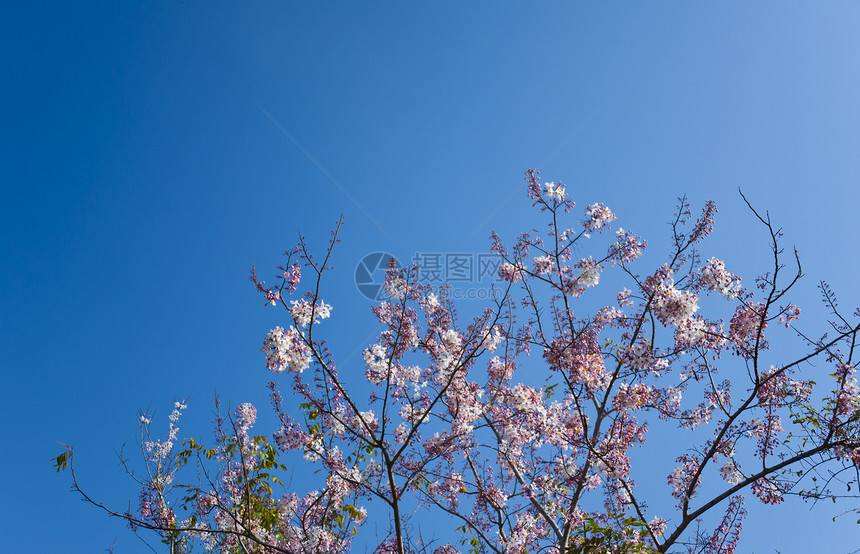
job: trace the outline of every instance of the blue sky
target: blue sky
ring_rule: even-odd
[[[213,396],[234,404],[250,400],[266,412],[266,374],[259,349],[266,330],[284,322],[283,314],[264,308],[246,278],[251,264],[268,277],[300,230],[320,249],[339,214],[347,219],[326,301],[335,306],[330,328],[343,358],[368,342],[369,304],[354,288],[352,270],[365,253],[383,250],[407,259],[415,252],[486,252],[491,228],[511,240],[517,231],[543,224],[523,198],[522,171],[537,166],[546,180],[564,180],[579,205],[602,200],[617,213],[620,225],[646,236],[655,252],[668,248],[667,223],[677,196],[686,193],[696,205],[713,198],[721,209],[710,249],[742,276],[761,270],[767,244],[737,194],[739,186],[758,207],[768,209],[802,256],[806,273],[797,295],[810,330],[823,331],[814,286],[826,278],[847,307],[858,305],[856,252],[860,133],[860,3],[731,2],[707,6],[685,2],[403,3],[186,2],[18,2],[1,8],[0,165],[0,361],[7,384],[0,393],[7,445],[2,460],[4,548],[100,553],[115,542],[117,552],[147,551],[130,533],[69,493],[67,475],[54,475],[49,464],[61,441],[75,446],[81,480],[93,494],[123,509],[137,494],[112,454],[125,442],[134,449],[137,410],[152,407],[164,421],[174,399],[191,397],[181,432],[207,437]],[[750,503],[752,515],[741,546],[744,552],[803,552],[824,541],[834,553],[860,548],[852,515],[832,523],[831,518],[850,505],[761,509]]]

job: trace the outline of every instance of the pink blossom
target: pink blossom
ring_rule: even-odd
[[[547,256],[534,257],[534,272],[539,275],[543,275],[551,273],[553,270],[553,259]]]
[[[710,258],[705,265],[700,268],[700,281],[702,286],[711,291],[715,291],[731,300],[736,298],[740,292],[740,279],[726,270],[724,261],[714,258]]]
[[[561,183],[556,184],[552,182],[546,182],[544,186],[545,193],[547,197],[558,202],[562,202],[565,197],[565,186]]]
[[[510,282],[515,282],[521,279],[522,275],[521,270],[514,265],[508,262],[500,264],[499,271],[499,276],[503,279]]]
[[[585,213],[588,219],[584,221],[583,225],[587,231],[600,231],[608,227],[610,222],[616,219],[616,217],[609,208],[600,203],[596,203],[589,206],[585,209]]]
[[[697,300],[696,295],[688,291],[682,291],[675,288],[671,276],[666,280],[657,286],[654,292],[654,308],[657,316],[664,325],[671,325],[678,326],[689,320],[698,309]]]
[[[262,350],[267,353],[266,365],[271,371],[282,372],[287,370],[300,373],[310,365],[311,355],[309,349],[302,339],[300,333],[293,327],[286,331],[279,326],[270,331],[265,340]]]

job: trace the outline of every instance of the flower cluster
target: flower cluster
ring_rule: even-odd
[[[487,371],[488,375],[488,380],[492,383],[497,383],[509,380],[513,374],[514,366],[513,364],[504,360],[498,356],[494,356],[488,362],[488,367]]]
[[[784,501],[783,492],[776,482],[774,480],[766,478],[762,478],[755,481],[751,488],[753,494],[766,504],[779,504]]]
[[[544,185],[544,190],[547,197],[554,200],[558,202],[562,202],[565,197],[565,186],[560,182],[557,184],[553,182],[546,182]]]
[[[650,403],[653,397],[653,390],[650,386],[642,384],[630,385],[626,383],[621,383],[617,393],[613,400],[613,406],[616,410],[623,411],[631,411],[642,407]]]
[[[521,269],[512,264],[508,262],[500,264],[499,271],[499,276],[504,280],[511,282],[516,282],[522,278],[522,273]]]
[[[755,340],[755,337],[760,337],[761,333],[759,329],[763,332],[767,325],[767,321],[763,314],[764,307],[760,305],[754,306],[746,306],[742,305],[738,306],[730,322],[730,329],[729,338],[736,346],[743,346],[750,342]]]
[[[551,273],[553,270],[553,259],[549,256],[534,257],[534,272],[539,275],[543,275]]]
[[[700,481],[697,481],[691,488],[691,481],[698,471],[699,467],[699,461],[692,457],[685,454],[676,460],[682,464],[675,468],[672,473],[668,476],[668,482],[672,489],[673,496],[682,500],[691,496],[695,493]],[[692,487],[692,493],[689,492]]]
[[[495,352],[501,342],[505,338],[498,326],[494,326],[491,330],[489,330],[485,338],[481,344],[481,346],[491,352]]]
[[[731,300],[736,298],[740,292],[740,279],[726,270],[725,263],[721,260],[711,257],[706,264],[700,268],[700,281],[701,285],[708,290],[716,292]]]
[[[301,279],[301,269],[298,263],[294,263],[288,268],[283,270],[284,283],[289,291],[295,291]]]
[[[263,351],[267,353],[266,365],[269,370],[276,372],[282,372],[287,370],[300,373],[310,365],[311,354],[300,333],[293,327],[286,331],[281,327],[277,327],[269,332],[264,342]]]
[[[586,287],[593,287],[597,286],[600,280],[600,272],[602,268],[594,258],[581,259],[575,266],[580,269],[580,273],[576,277],[574,281],[577,287],[585,288]]]
[[[178,422],[181,416],[182,410],[187,409],[186,405],[178,401],[174,402],[174,408],[168,416],[169,426],[167,438],[163,441],[155,440],[146,441],[144,444],[145,451],[150,454],[150,461],[160,464],[164,463],[171,452],[178,433]],[[150,423],[150,419],[145,416],[141,416],[140,420],[143,427]]]
[[[706,546],[708,554],[734,554],[736,550],[745,517],[747,516],[747,512],[743,505],[744,496],[740,495],[736,495],[731,497],[729,504],[720,524],[714,531]]]
[[[331,306],[321,301],[315,304],[313,304],[303,299],[291,301],[289,310],[292,317],[296,324],[306,328],[312,319],[314,324],[319,323],[321,319],[327,319],[331,314]]]
[[[841,363],[839,366],[836,373],[837,378],[843,382],[837,394],[836,415],[845,415],[852,414],[860,408],[860,388],[854,375],[854,367],[849,364]]]
[[[745,478],[744,474],[740,470],[740,466],[732,459],[728,459],[720,469],[720,474],[727,483],[733,486],[743,481]]]
[[[243,403],[236,409],[236,425],[241,432],[245,432],[256,422],[257,414],[256,408],[250,403]]]
[[[586,230],[590,232],[604,230],[605,227],[608,228],[610,222],[616,219],[615,214],[607,207],[601,203],[596,203],[586,207],[585,212],[587,219],[582,223]]]
[[[647,245],[646,241],[629,231],[619,228],[616,232],[616,242],[609,247],[608,254],[613,263],[619,261],[624,264],[630,264],[641,256]]]
[[[377,385],[384,381],[388,374],[388,369],[390,362],[387,357],[384,347],[378,344],[375,344],[364,351],[364,357],[367,368],[365,375],[372,384]]]
[[[779,323],[783,325],[787,328],[789,327],[792,321],[799,319],[801,311],[800,308],[793,304],[789,304],[781,309],[779,319]]]
[[[665,325],[679,326],[689,320],[698,309],[698,299],[696,295],[689,291],[676,289],[671,276],[657,286],[654,292],[654,306],[655,312],[659,320]]]

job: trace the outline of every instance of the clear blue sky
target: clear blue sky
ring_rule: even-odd
[[[799,250],[807,270],[799,299],[811,330],[820,331],[814,285],[827,277],[846,307],[858,305],[857,219],[860,177],[860,4],[856,2],[727,2],[717,6],[686,2],[437,2],[431,3],[185,2],[7,2],[0,10],[0,170],[0,365],[6,382],[0,393],[4,431],[1,514],[4,551],[102,552],[116,541],[116,553],[147,551],[129,532],[68,492],[68,476],[51,473],[59,441],[75,445],[81,480],[94,495],[122,508],[138,494],[112,455],[126,441],[133,452],[137,409],[155,408],[162,424],[174,399],[191,397],[181,433],[208,437],[213,395],[233,404],[251,400],[267,413],[261,338],[284,317],[263,307],[246,278],[252,263],[267,277],[301,229],[320,248],[340,213],[347,219],[326,301],[335,306],[329,329],[341,339],[334,352],[345,357],[368,342],[369,306],[352,285],[352,270],[363,254],[382,249],[408,259],[415,251],[484,252],[491,227],[511,239],[516,231],[542,223],[525,205],[522,170],[538,166],[546,180],[564,179],[579,204],[604,201],[618,214],[620,225],[646,236],[655,251],[667,247],[666,224],[677,196],[686,192],[696,204],[714,198],[721,209],[711,250],[744,275],[761,268],[767,246],[736,193],[739,186],[758,207],[767,208]],[[751,515],[742,544],[743,552],[846,552],[860,547],[855,515],[831,524],[830,518],[849,505],[763,509],[750,500]]]

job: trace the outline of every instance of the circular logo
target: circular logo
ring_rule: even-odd
[[[388,296],[384,289],[385,273],[389,265],[390,261],[394,256],[385,252],[376,252],[365,255],[358,263],[355,270],[355,283],[360,293],[365,297],[373,301],[378,301],[382,300]],[[395,260],[395,267],[400,269],[401,265]]]

